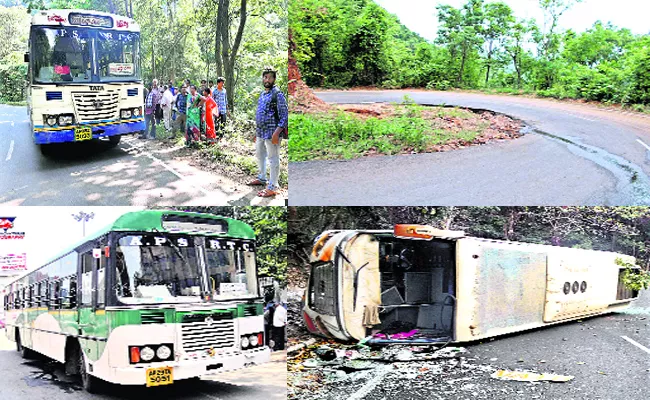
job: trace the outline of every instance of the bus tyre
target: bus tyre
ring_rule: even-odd
[[[51,156],[53,153],[52,145],[50,144],[41,144],[40,146],[40,150],[42,155],[48,157],[46,156]]]
[[[108,136],[110,147],[114,147],[118,145],[121,139],[121,135],[116,135],[112,136]]]
[[[85,357],[82,350],[77,346],[78,363],[79,367],[79,372],[83,389],[89,393],[96,393],[99,391],[100,381],[99,379],[89,374],[87,370],[85,361]]]
[[[17,349],[20,353],[22,358],[26,359],[30,359],[34,358],[35,352],[22,345],[20,334],[17,330],[16,332],[16,345]]]

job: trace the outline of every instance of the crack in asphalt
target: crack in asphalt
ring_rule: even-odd
[[[546,132],[536,127],[531,123],[508,114],[483,108],[478,108],[444,103],[440,104],[418,103],[418,105],[429,107],[458,108],[468,110],[475,113],[487,112],[496,115],[505,116],[524,125],[520,131],[523,135],[534,133],[544,136],[552,140],[566,145],[567,149],[576,155],[592,162],[611,173],[617,181],[617,192],[606,194],[606,205],[634,204],[639,205],[650,205],[650,178],[643,172],[642,168],[622,157],[612,154],[601,148],[581,143],[576,139]],[[365,102],[363,103],[345,103],[348,104],[381,104],[386,102]]]

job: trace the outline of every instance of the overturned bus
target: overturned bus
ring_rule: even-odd
[[[526,330],[623,309],[638,297],[638,292],[624,287],[621,278],[625,268],[616,263],[616,258],[633,263],[635,258],[617,253],[467,237],[462,231],[441,230],[422,225],[396,225],[393,230],[354,230],[326,231],[316,238],[311,256],[311,271],[303,302],[303,317],[308,330],[314,334],[341,340],[367,340],[368,344],[436,345],[451,342],[466,342]]]

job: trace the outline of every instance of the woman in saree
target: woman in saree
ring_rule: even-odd
[[[204,118],[206,125],[206,137],[208,142],[212,143],[216,143],[216,137],[214,119],[218,114],[218,106],[216,102],[212,97],[210,88],[203,88],[203,95],[202,99],[205,104],[205,111]]]
[[[187,114],[187,123],[186,134],[187,144],[190,145],[192,141],[200,141],[200,113],[202,97],[198,93],[195,85],[190,85],[190,95],[187,100],[188,107]]]

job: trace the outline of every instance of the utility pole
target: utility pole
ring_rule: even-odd
[[[77,214],[71,214],[74,219],[78,222],[82,222],[83,230],[83,237],[85,237],[86,236],[85,231],[85,223],[91,220],[95,216],[93,212],[89,213],[83,212],[85,211],[81,211]]]

